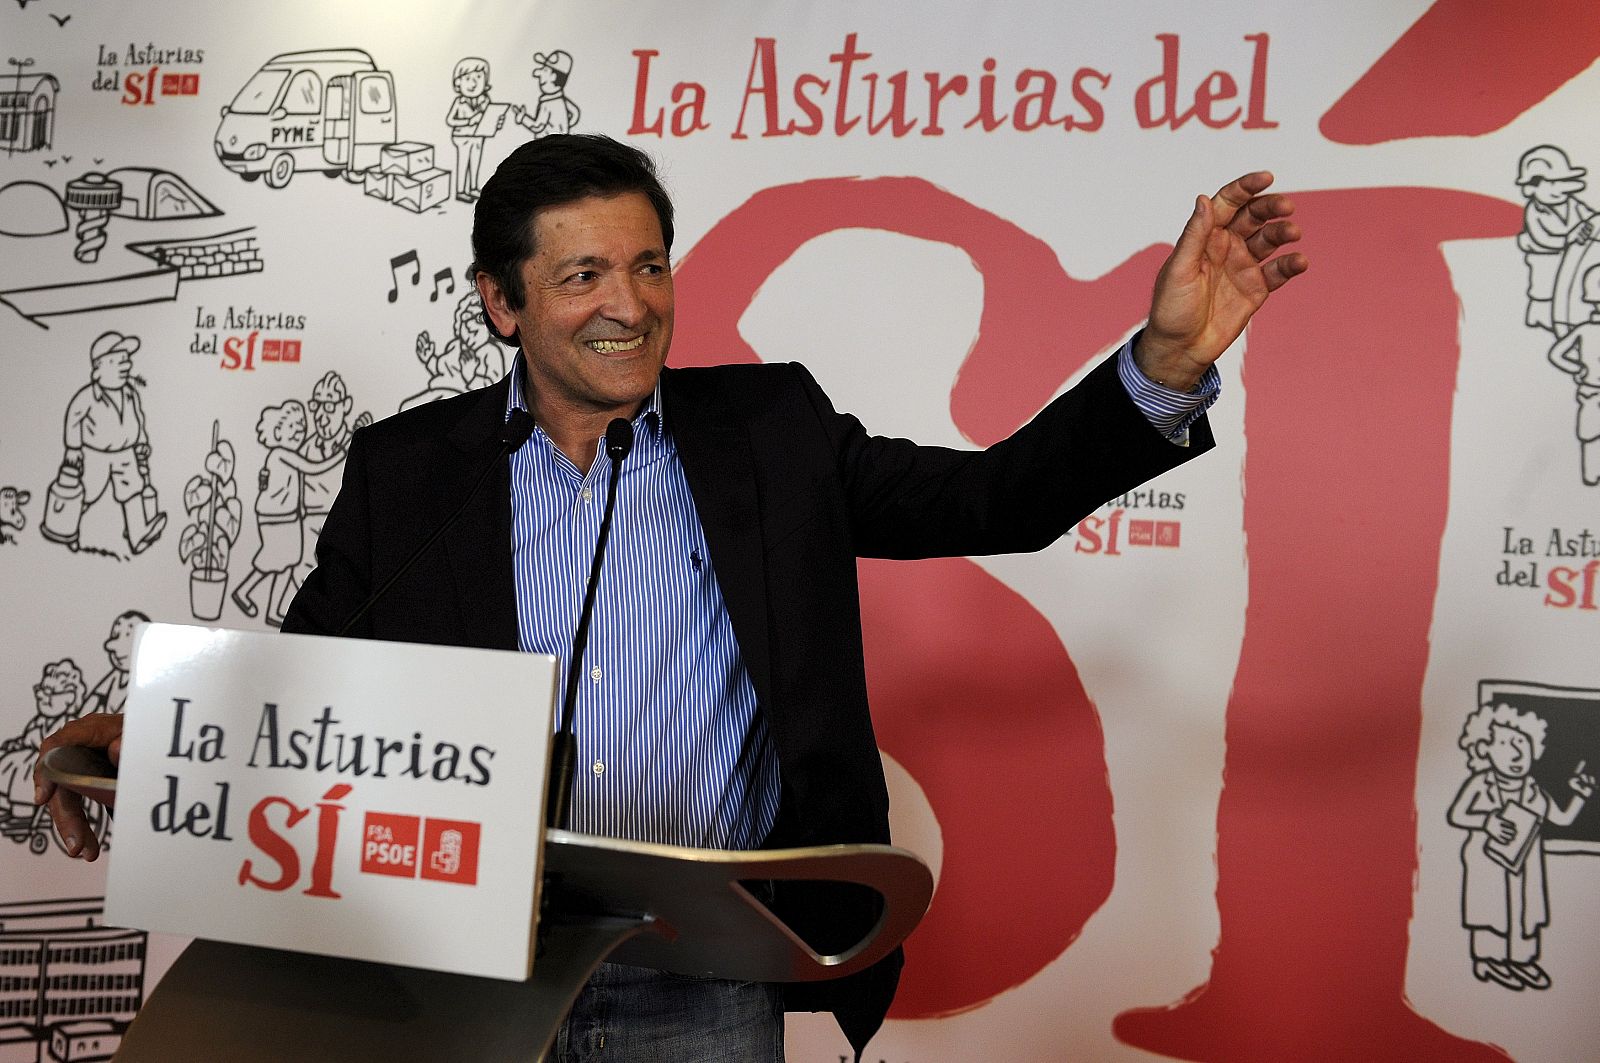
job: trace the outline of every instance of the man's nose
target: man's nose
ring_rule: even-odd
[[[640,281],[629,271],[623,274],[612,274],[607,279],[605,287],[605,302],[600,313],[609,320],[630,327],[638,324],[646,317],[647,309],[639,287]]]

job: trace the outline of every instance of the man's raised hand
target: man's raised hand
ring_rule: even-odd
[[[1173,251],[1158,274],[1148,323],[1134,347],[1135,362],[1147,377],[1177,391],[1189,391],[1243,331],[1250,318],[1272,292],[1308,268],[1304,254],[1277,252],[1302,236],[1299,227],[1287,218],[1295,208],[1288,195],[1264,193],[1274,179],[1269,172],[1259,171],[1239,177],[1210,198],[1197,197],[1195,207]]]

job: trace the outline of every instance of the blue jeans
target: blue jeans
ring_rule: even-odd
[[[553,1063],[784,1063],[784,1028],[781,992],[777,985],[695,978],[644,968],[604,963],[592,975],[557,1034],[551,1057]]]

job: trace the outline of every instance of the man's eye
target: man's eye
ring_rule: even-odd
[[[594,280],[597,275],[594,271],[581,271],[572,275],[568,279],[569,282],[578,283],[588,283]]]

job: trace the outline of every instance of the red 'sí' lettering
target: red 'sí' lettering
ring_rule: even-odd
[[[242,369],[246,371],[254,371],[256,343],[260,331],[252,331],[247,337],[229,336],[224,340],[221,367],[226,370]]]
[[[157,77],[160,66],[150,66],[146,72],[131,71],[124,77],[124,93],[120,102],[127,106],[154,105],[159,85]]]
[[[1485,3],[1480,0],[1437,0],[1322,118],[1319,128],[1323,135],[1335,143],[1367,145],[1423,136],[1475,137],[1502,129],[1591,66],[1600,50],[1600,25],[1591,0],[1545,0],[1537,6]]]
[[[1449,1035],[1408,1007],[1404,983],[1416,848],[1414,793],[1424,675],[1446,507],[1451,409],[1458,359],[1458,305],[1439,246],[1446,240],[1514,236],[1522,223],[1517,205],[1459,192],[1406,187],[1297,195],[1316,271],[1281,293],[1250,333],[1245,521],[1250,561],[1245,636],[1227,712],[1226,782],[1218,812],[1218,905],[1222,929],[1209,982],[1177,1005],[1120,1015],[1113,1029],[1122,1040],[1175,1058],[1503,1060],[1497,1050]],[[1100,731],[1093,707],[1047,621],[964,558],[905,565],[867,561],[860,565],[868,681],[880,743],[923,785],[945,837],[941,884],[926,921],[906,944],[911,960],[892,1014],[905,1019],[969,1009],[1032,975],[1062,952],[1109,893],[1115,850]],[[963,247],[981,274],[1030,276],[1033,284],[987,286],[977,340],[952,391],[952,415],[965,437],[986,444],[1010,434],[1097,353],[1108,349],[1143,316],[1150,279],[1167,249],[1150,248],[1092,285],[1067,278],[1050,248],[998,218],[916,180],[815,181],[762,191],[707,233],[678,270],[679,294],[700,308],[679,347],[758,362],[736,327],[756,291],[799,244],[837,228],[880,228]],[[1307,408],[1299,368],[1308,361],[1346,366],[1360,386]],[[986,857],[1000,850],[1026,863],[997,883]],[[950,615],[983,618],[946,653]],[[1334,765],[1368,765],[1350,785]],[[980,698],[990,708],[977,728],[969,706]],[[1387,521],[1381,539],[1348,533]],[[1384,468],[1384,478],[1350,476],[1349,469]],[[1397,491],[1409,500],[1397,525],[1392,500]],[[998,904],[1010,914],[999,929],[988,916]],[[994,676],[1019,677],[1016,686],[997,691]],[[1005,789],[972,782],[1003,773]],[[1383,248],[1387,269],[1373,269],[1373,248]],[[1061,343],[1061,320],[1072,318],[1071,343]],[[971,630],[1006,634],[974,642]]]
[[[1600,573],[1600,559],[1588,561],[1581,571],[1567,566],[1555,566],[1550,569],[1547,576],[1548,591],[1543,600],[1544,605],[1556,608],[1571,608],[1575,604],[1582,610],[1597,610],[1596,597],[1597,573]],[[1572,582],[1581,577],[1582,583],[1581,595]]]
[[[1312,1059],[1503,1061],[1501,1052],[1446,1032],[1411,1009],[1404,991],[1417,850],[1415,793],[1425,677],[1448,499],[1452,408],[1458,368],[1460,307],[1440,245],[1450,240],[1514,236],[1521,227],[1521,210],[1505,201],[1454,191],[1420,188],[1377,188],[1295,194],[1315,272],[1273,296],[1273,304],[1251,325],[1243,375],[1246,388],[1244,524],[1249,563],[1245,630],[1226,715],[1225,780],[1217,813],[1217,904],[1222,926],[1209,981],[1178,1004],[1123,1013],[1112,1026],[1119,1039],[1167,1057],[1258,1062]],[[1303,405],[1295,358],[1342,366],[1358,385],[1328,404]],[[1387,268],[1373,269],[1373,249],[1382,248]],[[1383,535],[1351,535],[1351,528],[1380,528]]]
[[[255,874],[253,860],[245,859],[237,877],[240,885],[252,884],[271,891],[283,891],[294,885],[300,877],[300,857],[294,843],[275,829],[269,821],[267,813],[274,806],[280,805],[287,810],[284,829],[292,830],[310,814],[310,810],[297,806],[282,796],[269,796],[258,802],[251,810],[248,825],[249,840],[264,854],[278,864],[279,874],[275,880],[265,880]],[[333,858],[335,853],[341,805],[334,804],[353,790],[348,784],[336,784],[327,791],[319,805],[317,844],[314,852],[310,887],[304,891],[306,895],[337,900],[341,895],[332,889]]]
[[[1074,543],[1074,551],[1080,553],[1103,553],[1107,556],[1121,556],[1118,547],[1119,529],[1125,510],[1119,508],[1112,511],[1109,518],[1096,515],[1086,516],[1077,527],[1078,541]],[[1105,536],[1101,535],[1101,528],[1105,529]],[[1132,545],[1150,545],[1136,542]]]
[[[298,854],[293,844],[274,829],[267,817],[267,810],[277,804],[288,810],[284,829],[291,829],[309,814],[309,810],[298,807],[284,797],[269,796],[258,802],[251,810],[248,822],[248,837],[260,852],[278,864],[280,871],[278,879],[267,881],[255,875],[253,861],[247,858],[242,863],[238,877],[239,885],[252,884],[270,891],[282,891],[292,886],[299,877],[300,867]]]
[[[342,805],[335,803],[349,794],[353,788],[347,784],[336,784],[324,794],[323,801],[318,803],[318,841],[311,874],[311,886],[305,891],[305,895],[337,900],[341,895],[332,889],[333,860]]]
[[[927,917],[907,944],[910,961],[891,1014],[904,1019],[969,1009],[1034,975],[1067,948],[1109,894],[1114,875],[1112,807],[1098,718],[1071,661],[1049,622],[1023,598],[964,557],[905,564],[867,560],[860,567],[867,678],[879,744],[916,778],[934,807],[946,847],[939,888]],[[676,272],[679,296],[700,311],[680,327],[678,350],[715,353],[716,361],[760,361],[737,327],[756,292],[799,245],[835,229],[876,228],[959,247],[986,278],[1026,276],[1035,284],[987,284],[975,343],[951,399],[953,418],[967,437],[983,444],[1003,437],[1034,412],[1088,359],[1116,344],[1148,306],[1149,281],[1165,254],[1150,248],[1093,283],[1069,278],[1049,244],[921,179],[821,180],[763,190],[716,225],[688,254]],[[996,883],[992,858],[1006,852],[1012,873]],[[974,778],[1006,777],[1006,787],[974,785]],[[998,903],[1012,915],[999,923],[986,916]],[[1062,319],[1072,319],[1072,343],[1062,343]],[[1036,826],[1050,823],[1050,844],[1041,844]],[[1038,751],[1039,759],[1019,765],[1019,750]],[[1041,352],[1037,363],[1017,360],[1023,350]],[[974,641],[971,630],[997,634]]]

